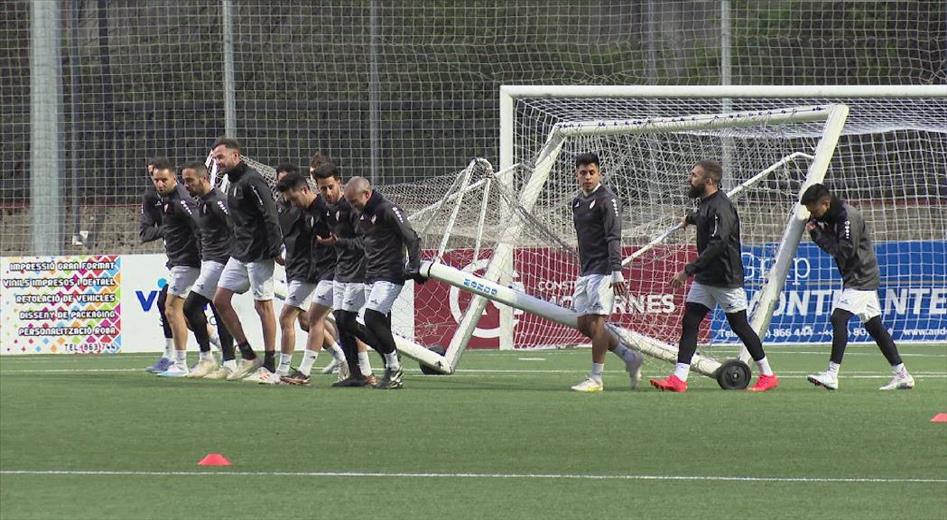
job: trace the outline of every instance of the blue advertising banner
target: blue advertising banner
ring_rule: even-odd
[[[895,341],[947,343],[947,241],[906,241],[880,243],[875,246],[881,273],[881,286],[879,290],[883,322],[890,331]],[[841,277],[832,258],[811,242],[802,242],[792,264],[766,336],[763,343],[831,342],[832,333],[830,317],[833,304],[842,288]],[[774,254],[775,244],[761,246],[746,247],[743,252],[746,280],[747,295],[752,310]],[[711,328],[712,342],[717,343],[738,343],[739,339],[730,330],[723,312],[718,308],[714,312]],[[873,341],[856,317],[849,324],[849,340],[853,342],[868,342]]]

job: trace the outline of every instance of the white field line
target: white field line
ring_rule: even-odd
[[[191,476],[205,477],[210,476],[341,478],[389,478],[393,477],[410,478],[469,479],[584,480],[657,481],[702,481],[747,482],[822,483],[901,483],[934,484],[947,483],[947,479],[922,478],[874,477],[805,477],[682,475],[606,474],[544,474],[522,473],[461,473],[439,472],[374,472],[338,471],[286,472],[282,471],[266,472],[238,471],[117,471],[81,470],[0,470],[1,475],[54,476],[142,476],[146,477]]]
[[[549,374],[577,374],[586,373],[581,369],[568,370],[564,369],[462,369],[450,376],[434,375],[428,376],[420,373],[420,369],[410,369],[406,368],[405,371],[424,377],[436,378],[474,376],[495,374],[500,375]],[[21,374],[68,374],[101,373],[145,373],[143,368],[108,368],[68,369],[5,369],[0,370],[0,375]],[[890,379],[890,373],[867,371],[843,371],[839,377],[843,379]],[[947,378],[947,372],[911,372],[915,378]],[[801,376],[813,373],[813,371],[779,371],[777,375]],[[606,374],[624,374],[625,370],[605,370]],[[657,371],[653,374],[664,373]]]

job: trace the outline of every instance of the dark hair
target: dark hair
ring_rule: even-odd
[[[576,167],[593,164],[600,167],[600,161],[598,155],[594,153],[588,152],[577,155],[575,159],[575,165]]]
[[[278,191],[282,193],[295,189],[300,189],[303,187],[310,188],[306,178],[297,172],[292,172],[283,177],[277,184]]]
[[[212,150],[220,146],[224,146],[229,149],[235,150],[238,152],[242,152],[241,147],[239,143],[235,139],[226,137],[219,137],[214,143],[211,148]]]
[[[203,162],[199,161],[192,161],[185,164],[181,167],[180,172],[183,175],[184,170],[189,169],[194,170],[198,175],[200,177],[204,178],[208,176],[207,168]]]
[[[816,183],[807,188],[801,198],[801,204],[805,205],[817,203],[826,198],[831,198],[831,194],[827,188],[821,183]]]
[[[163,170],[169,170],[174,171],[174,167],[168,159],[160,158],[155,158],[152,163],[154,171]]]
[[[152,157],[147,160],[146,166],[154,166],[157,159],[157,158]]]
[[[290,174],[298,173],[298,169],[295,165],[290,163],[287,161],[283,161],[278,164],[275,170],[278,175],[280,172],[284,172]]]
[[[721,164],[714,160],[706,159],[698,162],[697,164],[712,181],[714,182],[715,186],[719,187],[722,179],[723,173]]]
[[[318,167],[313,174],[314,179],[325,179],[334,178],[338,180],[342,180],[338,169],[336,165],[330,161],[324,163]]]
[[[310,168],[317,169],[323,164],[331,161],[328,155],[321,151],[316,151],[312,156],[309,163]]]

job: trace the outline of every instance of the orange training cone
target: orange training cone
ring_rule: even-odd
[[[205,466],[230,466],[231,462],[223,455],[219,453],[210,453],[198,462],[198,465]]]
[[[947,413],[938,413],[932,418],[930,422],[937,423],[947,423]]]

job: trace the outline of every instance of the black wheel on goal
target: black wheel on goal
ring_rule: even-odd
[[[420,369],[422,374],[429,375],[447,375],[442,372],[436,370],[422,363],[419,363]],[[441,346],[435,346],[428,349],[442,356],[446,353],[446,349]]]
[[[725,390],[742,390],[748,387],[751,377],[751,371],[749,366],[741,360],[736,359],[732,359],[724,362],[718,369],[715,374],[716,379],[720,387]]]

